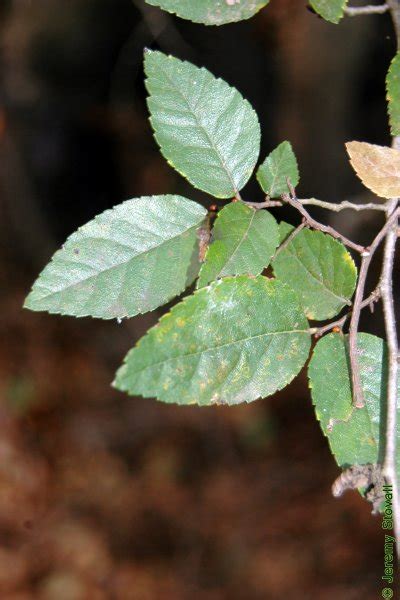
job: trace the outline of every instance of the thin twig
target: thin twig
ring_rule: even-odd
[[[374,311],[375,304],[381,297],[380,281],[377,286],[370,294],[361,304],[362,309],[368,306],[372,314]]]
[[[385,454],[383,466],[383,473],[388,483],[392,486],[393,496],[394,531],[397,543],[398,557],[400,550],[400,515],[399,492],[397,476],[396,459],[397,423],[397,408],[398,364],[398,344],[393,294],[393,269],[397,236],[398,216],[387,231],[385,244],[381,285],[384,317],[388,351],[387,409],[386,439]],[[394,209],[394,214],[399,214],[399,209],[396,210],[397,198],[388,202],[388,212]]]
[[[287,202],[298,210],[305,219],[308,224],[315,229],[325,232],[340,240],[347,246],[360,252],[362,259],[360,271],[352,313],[349,332],[349,351],[351,367],[353,401],[353,405],[357,408],[364,408],[364,402],[362,386],[357,353],[357,335],[358,327],[368,270],[373,256],[377,248],[386,235],[388,229],[392,226],[394,217],[391,215],[368,249],[352,242],[340,234],[331,227],[323,225],[311,217],[296,197],[295,191],[289,180],[287,180],[290,194],[282,195],[282,200]]]
[[[393,500],[392,504],[393,510],[393,521],[398,563],[400,560],[400,499],[397,466],[396,444],[397,438],[397,409],[398,361],[398,343],[393,295],[393,269],[398,231],[398,218],[394,219],[393,226],[388,229],[385,244],[382,275],[382,294],[385,326],[388,348],[388,368],[386,414],[387,413],[385,454],[383,464],[383,473],[388,483],[392,486]],[[400,49],[400,0],[387,0],[396,35],[398,52]],[[387,218],[389,223],[392,215],[396,215],[399,210],[398,206],[399,198],[387,201]],[[392,141],[392,148],[400,148],[400,136],[395,136]]]
[[[335,321],[321,327],[312,328],[309,330],[311,335],[313,335],[317,338],[322,337],[324,334],[337,328],[341,330],[343,327],[350,314],[350,311],[343,316]]]
[[[347,7],[343,10],[347,16],[354,16],[365,15],[378,14],[382,14],[386,13],[389,9],[389,5],[385,3],[386,4],[374,5],[369,5],[362,7]]]
[[[243,200],[240,194],[239,190],[236,190],[235,195],[235,200],[238,201],[243,202]]]
[[[358,359],[357,335],[361,309],[361,305],[364,293],[367,275],[372,257],[371,253],[365,253],[362,258],[354,302],[354,306],[350,322],[349,333],[349,354],[351,370],[352,388],[352,397],[353,405],[357,408],[363,408],[365,404]]]
[[[324,326],[310,329],[310,333],[317,338],[332,330],[336,328],[343,329],[346,322],[351,315],[352,311],[350,310],[343,316],[335,321],[328,324]],[[380,283],[371,293],[361,304],[361,309],[368,307],[370,308],[371,312],[373,312],[375,303],[380,299],[381,295],[380,288]]]
[[[333,237],[342,241],[343,244],[356,251],[361,254],[365,251],[364,247],[351,241],[331,227],[322,224],[314,219],[303,206],[296,197],[295,192],[288,181],[289,189],[291,189],[291,194],[282,194],[282,200],[297,209],[305,219],[308,225],[312,228],[329,234]]]
[[[371,210],[386,211],[385,204],[371,203],[360,204],[354,203],[348,201],[344,201],[339,203],[332,203],[316,199],[317,198],[311,198],[307,199],[298,199],[302,205],[311,205],[316,206],[330,210],[334,212],[339,212],[346,209],[350,209],[359,212],[365,210]]]
[[[356,408],[360,408],[364,407],[364,402],[362,386],[358,360],[357,337],[358,327],[367,276],[370,264],[373,256],[376,250],[394,223],[397,222],[400,209],[398,208],[389,216],[385,224],[373,241],[369,248],[365,248],[349,240],[332,228],[324,225],[312,218],[296,197],[295,191],[289,180],[286,180],[291,194],[282,194],[282,200],[287,202],[298,210],[312,228],[325,232],[340,240],[346,245],[351,248],[358,251],[361,255],[362,259],[355,297],[349,331],[349,354],[350,358],[352,382],[353,404]]]
[[[306,227],[307,224],[304,219],[290,234],[284,241],[277,249],[272,259],[270,260],[274,260],[280,252],[286,248],[293,239],[297,236],[300,231]]]
[[[243,203],[258,210],[266,208],[276,207],[280,207],[283,205],[281,200],[270,200],[268,196],[267,195],[267,199],[263,202],[251,202],[247,201]]]
[[[352,382],[353,404],[356,408],[360,408],[364,407],[364,402],[362,386],[358,361],[357,334],[364,293],[366,281],[370,264],[377,249],[389,230],[397,220],[400,212],[400,209],[396,209],[388,219],[373,241],[370,247],[366,249],[362,255],[362,259],[353,307],[349,330],[349,353],[351,369]]]
[[[358,204],[347,201],[345,201],[338,203],[333,203],[313,198],[309,198],[305,199],[297,199],[303,205],[311,205],[330,210],[334,212],[339,212],[346,209],[350,209],[359,212],[365,210],[375,210],[385,212],[386,210],[385,204],[371,203]],[[263,202],[245,202],[245,204],[254,208],[261,209],[275,207],[279,207],[283,205],[281,201],[271,200],[268,198]]]
[[[391,14],[394,27],[397,39],[397,47],[400,51],[400,4],[399,0],[388,0],[387,2]]]
[[[386,238],[383,265],[383,301],[385,326],[388,348],[387,412],[385,455],[383,465],[383,471],[388,483],[392,485],[393,499],[393,520],[398,562],[400,559],[400,500],[399,485],[396,465],[397,459],[396,452],[397,430],[397,392],[398,370],[398,344],[393,297],[393,267],[397,237],[398,220],[390,230]],[[400,50],[400,0],[388,0],[391,15],[397,39],[397,49]],[[398,203],[399,198],[387,201],[388,216]],[[395,136],[392,141],[392,148],[400,148],[400,136]]]

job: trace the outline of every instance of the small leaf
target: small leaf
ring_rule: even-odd
[[[278,244],[278,226],[273,216],[265,210],[256,210],[239,202],[229,204],[222,209],[218,215],[212,233],[212,242],[207,251],[204,264],[201,269],[198,283],[198,287],[202,287],[214,280],[223,276],[244,274],[259,275],[268,264]]]
[[[198,274],[199,265],[195,258],[198,253],[198,242],[196,231],[204,220],[206,213],[205,209],[196,203],[179,196],[165,195],[132,199],[104,212],[72,234],[61,250],[57,251],[50,262],[38,278],[25,302],[25,307],[37,311],[44,311],[81,317],[90,316],[106,319],[127,317],[152,310],[164,304],[183,291]]]
[[[209,71],[160,52],[147,51],[145,57],[146,85],[149,92],[148,104],[151,115],[151,122],[162,153],[169,163],[196,187],[216,197],[227,198],[234,197],[246,184],[252,173],[258,158],[260,143],[260,127],[256,113],[239,92],[220,79],[216,79]]]
[[[346,346],[346,338],[339,334],[330,334],[324,337],[316,344],[308,371],[310,386],[316,414],[323,432],[328,438],[331,449],[339,466],[346,467],[350,465],[375,464],[383,460],[385,421],[385,414],[387,370],[387,349],[384,340],[370,334],[360,333],[358,337],[359,359],[360,372],[365,401],[365,407],[361,409],[353,408],[352,401],[351,383],[348,352]],[[400,452],[398,443],[398,457]]]
[[[276,277],[288,284],[299,296],[307,317],[314,320],[322,320],[330,318],[338,314],[343,307],[351,304],[350,300],[354,292],[357,278],[357,271],[353,259],[344,246],[332,237],[321,232],[304,229],[297,234],[287,246],[278,253],[272,264]]]
[[[341,19],[344,15],[344,10],[347,4],[347,0],[310,0],[310,4],[315,11],[326,20],[332,23],[337,24]]]
[[[269,0],[192,0],[146,0],[149,5],[158,6],[169,12],[173,13],[182,18],[191,20],[191,21],[208,25],[219,25],[239,21],[250,18],[262,8],[268,4]]]
[[[287,178],[295,188],[299,182],[299,174],[297,161],[290,142],[284,141],[271,152],[259,168],[257,172],[257,178],[264,192],[269,196],[274,198],[288,192]]]
[[[396,149],[362,142],[353,141],[346,144],[346,148],[350,158],[351,165],[365,186],[379,196],[385,198],[394,198],[400,196],[400,151]]]
[[[391,130],[392,136],[400,136],[400,50],[393,59],[390,66],[387,76],[386,81],[387,92],[388,108],[390,119]]]
[[[272,394],[287,385],[298,373],[307,359],[310,347],[310,336],[307,321],[294,293],[282,283],[259,276],[254,278],[241,276],[220,280],[196,292],[177,305],[152,328],[128,354],[123,365],[118,371],[114,385],[119,389],[133,395],[154,396],[164,402],[188,405],[235,404],[252,401]]]

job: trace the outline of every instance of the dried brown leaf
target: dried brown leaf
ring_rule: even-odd
[[[379,196],[385,198],[394,198],[400,196],[400,151],[389,147],[375,145],[363,142],[352,141],[346,144],[346,148],[349,155],[351,164],[356,173],[366,187]]]

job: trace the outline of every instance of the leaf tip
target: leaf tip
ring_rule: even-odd
[[[349,156],[353,148],[355,148],[358,144],[362,143],[354,140],[352,140],[345,143],[345,145],[346,151],[348,152]]]
[[[35,307],[34,298],[31,297],[34,295],[34,291],[32,289],[28,294],[24,300],[22,307],[22,308],[26,310],[36,311],[39,309]]]

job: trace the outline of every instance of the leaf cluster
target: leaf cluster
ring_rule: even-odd
[[[240,92],[203,68],[156,51],[145,51],[145,68],[150,120],[156,142],[167,162],[196,188],[216,199],[230,200],[219,211],[209,232],[212,215],[201,204],[175,194],[134,198],[102,213],[73,233],[40,274],[26,300],[25,308],[59,314],[121,320],[161,307],[195,284],[195,291],[179,302],[129,351],[113,383],[120,391],[184,405],[233,405],[268,396],[288,385],[308,361],[315,321],[325,321],[339,315],[344,307],[351,307],[358,276],[354,260],[342,242],[325,233],[305,227],[298,231],[285,222],[278,223],[272,214],[244,202],[239,194],[254,174],[268,201],[286,197],[300,181],[299,168],[291,144],[285,140],[267,155],[258,167],[261,131],[257,114]],[[385,418],[387,351],[384,341],[374,336],[359,333],[358,343],[361,381],[366,403],[362,409],[353,408],[348,339],[341,332],[328,334],[316,344],[307,370],[316,414],[340,467],[382,462],[382,430]],[[346,145],[352,167],[366,187],[381,198],[400,197],[400,150],[354,141]],[[145,0],[150,4],[195,22],[216,26],[249,18],[268,4],[269,0]],[[400,135],[400,53],[391,62],[386,81],[391,134]],[[347,0],[310,0],[313,10],[326,20],[337,24],[344,15]]]
[[[270,212],[246,205],[240,198],[240,192],[255,171],[260,149],[260,125],[255,111],[237,90],[204,69],[159,52],[146,51],[145,56],[146,85],[149,93],[148,104],[155,138],[168,162],[197,188],[217,198],[234,199],[220,210],[213,224],[210,243],[203,257],[200,251],[200,238],[209,221],[206,210],[197,202],[175,195],[144,197],[129,200],[103,213],[71,235],[37,279],[25,303],[26,308],[62,314],[120,320],[160,307],[179,295],[197,279],[195,292],[179,303],[154,326],[128,355],[115,380],[115,386],[131,394],[154,396],[163,401],[184,404],[237,404],[273,394],[291,381],[306,363],[311,345],[310,320],[325,320],[338,314],[351,300],[358,275],[352,257],[342,243],[321,232],[305,229],[292,239],[283,241],[292,226],[278,223]],[[297,185],[299,178],[298,164],[290,143],[285,141],[272,151],[256,170],[256,177],[268,197],[277,198],[288,192],[288,180]]]

